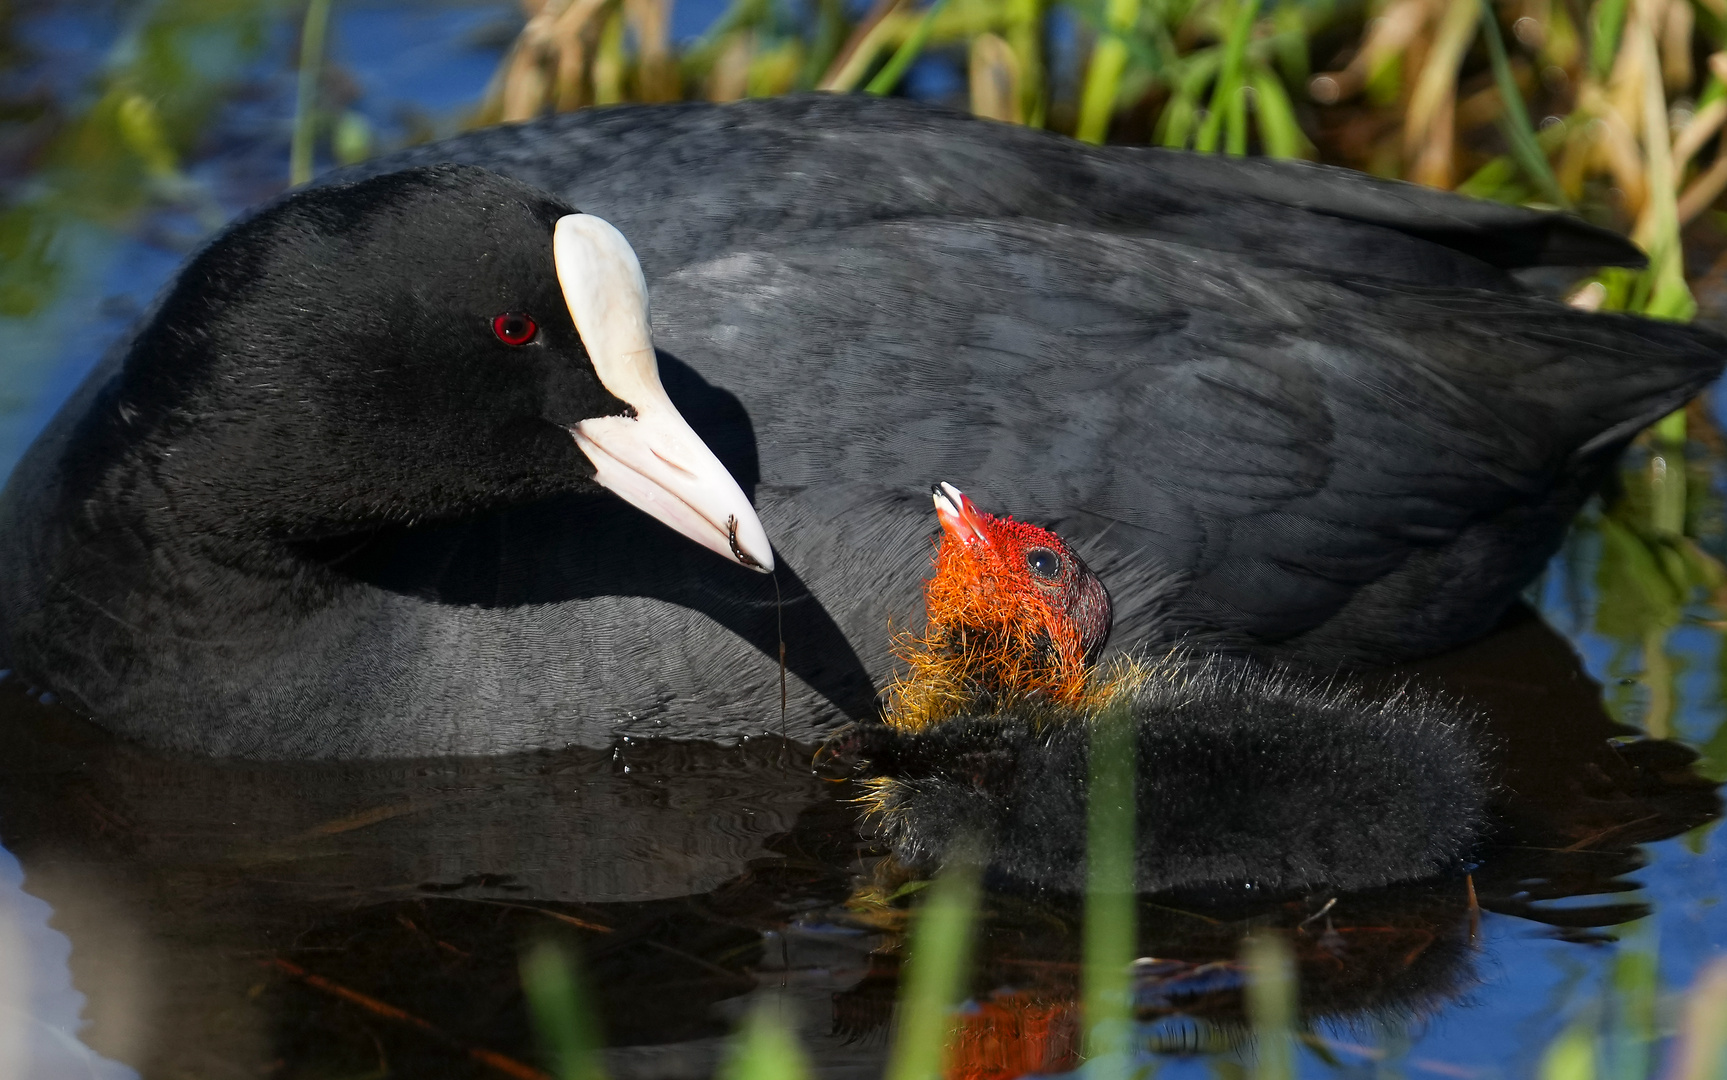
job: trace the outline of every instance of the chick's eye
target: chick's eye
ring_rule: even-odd
[[[531,316],[524,313],[512,312],[498,315],[492,320],[492,328],[496,337],[505,344],[512,346],[521,346],[532,340],[537,334],[538,326]]]
[[[1054,579],[1061,573],[1062,561],[1054,551],[1046,548],[1034,548],[1026,551],[1025,558],[1028,567],[1034,574],[1046,579]]]

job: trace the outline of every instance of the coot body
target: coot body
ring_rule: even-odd
[[[209,753],[284,756],[474,753],[611,741],[624,733],[718,739],[765,731],[810,739],[869,711],[890,667],[888,626],[915,613],[930,528],[923,491],[940,474],[998,507],[1060,528],[1108,584],[1117,604],[1112,650],[1177,639],[1330,664],[1376,664],[1445,649],[1486,631],[1557,546],[1568,521],[1632,434],[1693,395],[1720,371],[1724,342],[1703,329],[1576,312],[1518,289],[1509,269],[1635,261],[1626,242],[1562,216],[1488,204],[1321,167],[1082,144],[903,102],[826,96],[739,103],[597,110],[474,133],[390,156],[324,182],[337,207],[354,179],[447,161],[493,169],[617,225],[642,258],[665,392],[755,503],[780,565],[771,580],[704,550],[588,482],[481,491],[376,513],[336,513],[267,568],[212,550],[198,530],[226,530],[234,485],[193,482],[145,507],[90,447],[125,370],[164,362],[135,344],[93,375],[15,472],[0,509],[0,608],[11,663],[111,726],[148,742]],[[428,211],[362,303],[332,288],[268,335],[228,326],[235,357],[301,349],[304,324],[364,327],[397,294],[437,307],[417,264],[440,255],[459,216]],[[311,491],[309,457],[371,469],[357,443],[289,411],[279,432],[306,439],[270,482]],[[461,472],[448,449],[392,445],[391,477]],[[169,376],[153,382],[163,416],[228,419],[218,398],[193,415]],[[789,708],[780,715],[780,641],[789,673]]]

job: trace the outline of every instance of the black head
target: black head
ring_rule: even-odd
[[[180,493],[181,507],[219,530],[258,530],[287,539],[332,535],[374,525],[437,519],[601,485],[640,505],[643,500],[605,477],[604,449],[626,462],[621,471],[650,487],[659,481],[631,473],[628,448],[578,442],[578,425],[606,418],[629,442],[668,437],[696,459],[706,454],[710,486],[723,487],[699,541],[725,552],[727,517],[755,518],[736,486],[683,422],[660,388],[647,335],[646,294],[632,253],[617,232],[537,189],[474,167],[443,165],[293,193],[219,235],[187,266],[132,347],[113,410],[129,443],[147,443],[163,482]],[[621,377],[604,355],[619,335],[598,322],[632,306],[648,359]],[[594,257],[573,278],[561,222],[582,222],[613,239]],[[607,291],[598,301],[571,291],[591,288]],[[579,332],[572,306],[589,322]],[[667,521],[691,536],[702,530]]]

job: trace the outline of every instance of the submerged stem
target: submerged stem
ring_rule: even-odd
[[[1133,1036],[1133,1006],[1131,968],[1137,943],[1135,879],[1135,724],[1125,695],[1100,714],[1092,730],[1089,760],[1087,879],[1084,932],[1084,1036],[1089,1075],[1104,1080],[1124,1080],[1132,1074]]]
[[[885,1073],[886,1080],[939,1080],[946,1073],[946,1058],[954,1027],[952,1011],[964,996],[971,967],[971,956],[978,908],[981,870],[975,859],[954,859],[929,889],[912,925],[896,1014],[898,1028]]]

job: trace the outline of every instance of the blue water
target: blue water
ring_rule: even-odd
[[[1649,864],[1634,875],[1656,910],[1652,918],[1616,931],[1619,943],[1580,944],[1559,940],[1549,928],[1513,917],[1485,914],[1473,988],[1435,1014],[1327,1032],[1338,1066],[1304,1051],[1303,1075],[1389,1075],[1479,1078],[1532,1076],[1542,1050],[1567,1023],[1600,1008],[1613,959],[1623,949],[1657,949],[1661,982],[1670,993],[1689,984],[1702,964],[1727,952],[1727,916],[1720,903],[1726,872],[1719,838],[1705,825],[1696,834],[1647,845]],[[6,320],[0,371],[9,404],[0,408],[0,473],[6,470],[81,378],[151,300],[213,214],[225,218],[285,187],[293,82],[289,61],[295,23],[285,15],[272,23],[261,50],[247,61],[245,89],[211,124],[217,134],[244,132],[245,138],[214,138],[184,165],[216,209],[160,208],[120,228],[75,221],[59,237],[69,279],[51,306],[32,320]],[[513,3],[376,3],[338,3],[330,39],[330,62],[352,82],[352,109],[365,116],[384,147],[420,132],[449,133],[477,104],[521,15]],[[128,1065],[102,1058],[78,1040],[86,998],[74,984],[69,959],[79,942],[55,927],[49,906],[30,892],[29,868],[0,848],[0,984],[27,987],[23,995],[0,996],[0,1080],[12,1051],[30,1054],[29,1077],[121,1077],[135,1074]],[[28,76],[62,102],[77,103],[148,5],[63,5],[20,16],[17,35],[36,55]],[[1708,742],[1723,722],[1719,631],[1694,620],[1673,630],[1666,649],[1682,668],[1674,733],[1697,746]],[[1571,610],[1553,574],[1539,598],[1550,622],[1570,637],[1590,674],[1607,686],[1626,676],[1613,659],[1623,646],[1589,628],[1591,613]],[[917,93],[936,98],[958,92],[959,78],[950,66],[931,61],[915,68],[910,80]],[[678,4],[673,32],[681,41],[694,37],[713,19],[717,2]],[[1167,1077],[1215,1076],[1215,1062],[1197,1057],[1161,1061]]]

